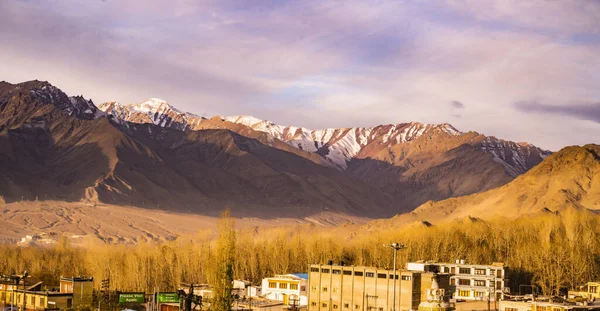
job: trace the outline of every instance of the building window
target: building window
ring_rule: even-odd
[[[30,296],[29,299],[30,297],[29,302],[30,300],[29,304],[31,305],[35,305],[34,298],[34,296]]]
[[[355,271],[354,274],[355,276],[359,276],[362,277],[363,276],[363,272],[357,271]]]
[[[287,289],[288,287],[288,283],[279,283],[279,289]]]
[[[333,304],[333,309],[338,309],[338,305],[337,304]]]
[[[518,308],[513,308],[507,307],[503,310],[506,311],[518,311]]]
[[[469,268],[459,268],[459,274],[469,274],[471,273],[471,269]]]
[[[316,307],[317,305],[317,303],[313,301],[312,303],[311,301],[311,306]]]
[[[380,306],[379,311],[383,311],[383,308],[381,307]]]
[[[321,272],[324,273],[328,273],[331,271],[328,269],[321,269]]]
[[[319,272],[319,268],[315,267],[311,267],[311,272]]]
[[[411,280],[411,276],[403,275],[402,274],[401,279],[405,281],[409,281]]]
[[[469,279],[458,279],[458,285],[471,285],[471,283]]]
[[[597,293],[598,291],[598,286],[590,286],[589,289],[589,293]]]
[[[387,275],[385,274],[379,273],[378,276],[378,278],[386,279],[387,277]]]
[[[337,293],[338,292],[338,288],[333,288],[333,293]]]
[[[341,274],[341,270],[337,270],[336,269],[332,270],[333,275],[334,274],[339,274],[337,275]]]
[[[460,290],[459,292],[459,296],[464,297],[470,297],[470,291],[464,290]]]
[[[45,299],[44,297],[40,297],[40,305],[41,307],[45,307]]]
[[[322,290],[324,292],[328,292],[328,288],[327,287],[323,287]]]
[[[322,307],[325,308],[327,308],[328,304],[327,306],[327,303],[322,303]]]
[[[394,279],[394,275],[392,274],[390,274],[389,277],[390,279]],[[398,275],[396,275],[395,277],[396,281],[398,279]]]
[[[349,304],[347,303],[345,303],[344,306],[344,308],[349,308]]]
[[[484,297],[485,295],[485,293],[484,292],[480,292],[478,291],[474,293],[475,295],[473,296],[478,297]]]
[[[486,275],[486,269],[475,269],[475,274],[478,275]]]
[[[290,284],[290,290],[298,290],[298,284]]]
[[[475,280],[475,286],[486,286],[486,281],[484,280]]]
[[[355,309],[360,309],[360,305],[355,305]]]
[[[345,275],[352,275],[352,271],[348,270],[344,270],[343,273]]]
[[[275,282],[269,282],[269,288],[277,288],[277,283]]]
[[[311,290],[314,291],[318,290],[317,289],[317,287],[316,286],[312,286]]]
[[[371,272],[366,272],[366,277],[374,277],[375,275],[375,273]]]

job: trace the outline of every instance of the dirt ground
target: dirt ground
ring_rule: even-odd
[[[216,230],[218,218],[193,214],[177,213],[133,207],[75,202],[47,201],[30,201],[0,205],[0,243],[14,244],[27,235],[33,235],[43,233],[53,233],[59,237],[65,235],[70,237],[79,244],[92,243],[90,242],[134,244],[141,241],[151,241],[172,240],[184,235],[191,235],[204,230]],[[323,227],[335,226],[346,223],[364,224],[368,219],[330,213],[303,218],[274,218],[270,219],[248,218],[236,218],[236,226],[240,228],[255,227],[257,228],[287,226],[299,224],[313,224]]]

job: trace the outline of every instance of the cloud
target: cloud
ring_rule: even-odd
[[[582,120],[586,120],[600,123],[600,102],[577,103],[568,105],[558,106],[543,104],[536,101],[521,101],[515,103],[516,108],[522,111],[532,113],[557,114],[555,115],[567,116]]]
[[[97,101],[116,100],[126,103],[138,102],[150,97],[164,98],[182,110],[210,115],[231,115],[248,114],[279,123],[313,128],[362,126],[413,121],[438,124],[451,120],[463,131],[471,130],[512,140],[526,141],[554,150],[568,144],[591,142],[600,125],[571,118],[564,120],[565,128],[557,132],[554,122],[561,114],[542,115],[516,109],[512,104],[526,98],[537,98],[539,102],[558,106],[576,99],[594,104],[600,97],[597,75],[600,70],[600,24],[596,23],[600,2],[530,1],[505,0],[473,1],[466,5],[452,0],[423,2],[376,1],[349,0],[344,2],[303,0],[246,2],[233,0],[111,1],[68,0],[60,1],[0,1],[0,79],[15,82],[33,79],[47,80],[71,94],[82,94]]]
[[[464,108],[464,104],[462,102],[458,101],[451,101],[450,104],[452,107],[453,108],[462,109]]]

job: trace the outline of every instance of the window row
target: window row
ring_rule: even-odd
[[[362,277],[364,276],[374,278],[376,275],[374,272],[353,271],[347,270],[339,270],[335,269],[331,270],[326,268],[320,270],[321,273],[325,273],[329,274],[330,273],[338,275],[343,273],[343,275],[352,275]],[[386,279],[389,277],[390,279],[394,279],[394,274],[378,273],[377,274],[377,278]],[[404,275],[400,277],[403,280],[412,280],[411,276],[406,276]],[[319,272],[319,269],[320,268],[311,267],[311,272]],[[396,275],[396,279],[400,279],[399,275]]]
[[[465,290],[460,290],[459,292],[459,296],[462,297],[477,297],[481,298],[482,297],[486,297],[486,292],[478,291],[473,292],[473,295],[471,295],[471,291]]]
[[[327,302],[323,302],[322,304],[321,302],[321,307],[326,308],[328,307],[328,303]],[[344,303],[343,306],[344,309],[349,309],[350,307],[351,306],[347,303]],[[337,304],[332,304],[332,309],[339,309],[339,305]],[[317,306],[317,302],[312,301],[311,304],[312,307],[316,307]],[[360,308],[360,304],[359,306],[358,304],[353,307],[357,310],[361,309]],[[384,309],[382,308],[380,308],[380,311]]]
[[[290,290],[298,290],[298,284],[296,283],[286,283],[282,282],[278,283],[276,282],[269,282],[268,285],[268,287],[273,289],[277,288],[282,289],[288,289],[288,284]]]

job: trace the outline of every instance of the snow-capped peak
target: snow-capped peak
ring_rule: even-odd
[[[164,113],[169,111],[173,111],[180,114],[184,112],[178,110],[172,106],[166,101],[158,98],[150,98],[143,102],[138,104],[130,105],[135,110],[140,112],[157,113],[155,112]]]
[[[224,117],[223,120],[234,123],[240,124],[251,127],[256,124],[258,124],[265,121],[248,115],[242,115],[240,116],[234,116]],[[272,123],[268,121],[267,120],[266,122]]]
[[[108,102],[100,105],[99,109],[111,116],[115,122],[120,123],[128,122],[137,123],[149,123],[165,127],[175,128],[180,130],[193,129],[199,125],[203,118],[190,113],[183,112],[170,105],[167,101],[157,98],[150,98],[140,103],[123,105],[117,102]]]
[[[439,129],[443,132],[450,135],[458,135],[463,134],[449,124],[432,125],[415,122],[409,123],[382,125],[374,127],[344,128],[335,129],[329,128],[317,130],[311,130],[301,127],[278,125],[270,121],[263,120],[250,116],[231,116],[222,118],[223,120],[248,126],[255,130],[267,133],[274,137],[302,150],[310,152],[318,152],[338,167],[346,168],[348,162],[362,151],[364,147],[370,144],[398,144],[410,141],[433,129]]]

